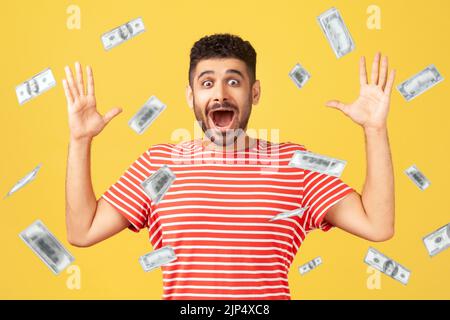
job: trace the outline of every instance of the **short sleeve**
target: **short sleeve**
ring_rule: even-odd
[[[129,229],[135,232],[139,232],[143,228],[149,225],[148,221],[151,211],[151,200],[144,192],[140,185],[150,174],[150,170],[151,164],[148,150],[146,151],[135,161],[128,168],[117,181],[106,190],[101,197],[113,206],[123,216],[130,222]]]
[[[302,203],[302,207],[308,206],[306,221],[306,226],[307,230],[321,229],[323,231],[328,231],[334,226],[326,221],[324,219],[328,210],[347,195],[354,191],[354,189],[345,184],[340,178],[308,170],[305,170],[304,179],[304,185]]]

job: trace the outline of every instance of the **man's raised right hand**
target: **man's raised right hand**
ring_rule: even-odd
[[[106,125],[110,121],[123,110],[120,108],[114,108],[109,111],[103,116],[96,110],[96,101],[95,97],[93,73],[91,67],[86,66],[87,80],[87,87],[85,91],[82,70],[80,62],[75,62],[76,80],[74,80],[71,69],[67,66],[65,67],[66,79],[63,79],[63,85],[67,101],[69,121],[70,136],[71,140],[84,140],[89,141],[101,132]]]

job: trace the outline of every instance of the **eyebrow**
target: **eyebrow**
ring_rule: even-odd
[[[239,70],[233,69],[229,69],[225,72],[228,74],[230,73],[234,74],[238,74],[241,78],[245,79],[244,75]],[[214,74],[214,71],[210,70],[206,70],[206,71],[201,72],[197,78],[198,79],[200,79],[203,75],[208,74]]]

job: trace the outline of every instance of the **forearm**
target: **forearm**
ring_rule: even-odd
[[[82,241],[89,230],[95,214],[97,203],[91,181],[90,164],[90,158],[91,140],[85,140],[81,141],[77,140],[71,140],[69,144],[67,167],[66,186],[66,218],[67,236],[69,241],[74,243]]]
[[[370,222],[377,233],[385,233],[392,234],[394,230],[395,200],[394,179],[393,167],[389,143],[387,128],[377,130],[373,129],[365,129],[367,167],[366,178],[362,193],[362,202],[366,213]]]

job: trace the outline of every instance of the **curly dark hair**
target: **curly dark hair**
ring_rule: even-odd
[[[230,34],[212,34],[214,35],[205,36],[196,42],[191,49],[190,55],[189,78],[189,83],[192,87],[192,78],[195,68],[200,60],[214,58],[236,58],[241,60],[246,63],[251,84],[253,84],[256,78],[256,52],[249,41],[245,41],[238,36]]]

